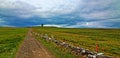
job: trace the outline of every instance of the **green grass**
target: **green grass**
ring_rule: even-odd
[[[55,56],[55,58],[77,58],[77,56],[73,55],[72,56],[72,52],[71,54],[70,51],[64,49],[60,49],[59,46],[58,46],[55,44],[51,42],[49,42],[43,39],[39,38],[37,38],[49,51],[50,52],[54,55],[52,56]]]
[[[56,39],[67,42],[72,45],[77,46],[83,47],[84,48],[89,49],[93,51],[95,51],[95,45],[98,44],[99,46],[99,52],[103,52],[107,55],[115,56],[120,57],[119,54],[120,56],[120,42],[119,44],[120,38],[120,29],[98,29],[90,28],[92,29],[88,28],[80,28],[82,29],[78,28],[46,28],[48,27],[43,28],[37,27],[38,28],[33,28],[35,31],[40,33],[41,34],[48,34],[49,36],[53,35]],[[50,45],[54,45],[52,44],[48,44],[48,46]]]
[[[23,40],[25,37],[27,30],[27,28],[0,28],[0,58],[15,58],[15,56],[18,50],[19,46],[19,45]]]

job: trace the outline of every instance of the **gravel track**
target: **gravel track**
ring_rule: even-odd
[[[54,58],[52,54],[50,52],[49,53],[47,49],[46,51],[46,48],[38,41],[33,37],[31,31],[33,30],[29,30],[27,35],[25,39],[22,44],[21,44],[19,49],[16,55],[16,58]]]

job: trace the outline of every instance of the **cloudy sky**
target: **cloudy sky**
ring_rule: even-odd
[[[61,27],[78,28],[120,28],[120,0],[0,0],[0,26],[14,26],[18,27],[33,26],[38,26],[42,24],[45,24],[47,26],[56,26]]]

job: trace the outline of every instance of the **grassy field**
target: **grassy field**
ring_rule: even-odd
[[[106,55],[115,56],[119,58],[120,58],[120,42],[119,44],[120,38],[120,29],[94,29],[90,28],[92,29],[82,28],[53,28],[49,27],[48,29],[48,27],[44,28],[36,27],[37,28],[33,28],[33,30],[41,34],[48,34],[50,36],[54,36],[57,40],[64,41],[72,45],[81,47],[92,50],[93,51],[95,51],[95,45],[98,44],[99,46],[99,52],[102,52],[106,54]],[[18,50],[19,46],[22,42],[23,41],[28,30],[27,28],[2,28],[1,26],[0,31],[0,58],[15,58],[15,56]],[[55,58],[77,58],[77,57],[69,52],[69,50],[65,50],[63,49],[51,42],[49,42],[43,39],[36,37],[36,39],[37,39],[51,52],[57,57]]]
[[[49,28],[51,27],[47,28],[43,28],[37,27],[32,29],[36,30],[35,31],[41,34],[41,33],[44,34],[48,34],[50,36],[52,35],[57,39],[61,41],[64,41],[70,44],[75,46],[79,46],[84,48],[89,49],[93,51],[95,51],[95,47],[97,43],[99,46],[99,52],[102,52],[106,54],[106,55],[115,56],[119,58],[120,56],[120,41],[119,43],[120,39],[120,29],[94,29],[90,28],[92,29],[78,28],[68,28],[70,29],[66,28]],[[44,44],[46,43],[47,48],[51,50],[52,50],[54,54],[59,52],[60,50],[56,52],[55,49],[56,48],[55,45],[50,43],[50,44],[47,42],[40,39],[38,40],[41,40]],[[60,56],[60,55],[64,58],[64,56],[60,54],[56,54],[58,55],[56,56]],[[47,46],[52,46],[53,49],[50,49],[51,48]],[[61,49],[61,52],[60,53],[63,51]],[[67,53],[70,55],[72,54]],[[66,54],[65,54],[66,56],[68,55]],[[63,52],[62,54],[64,54]],[[59,58],[61,57],[57,57]]]
[[[27,30],[27,28],[2,28],[1,26],[0,31],[0,58],[15,58],[16,53],[18,50],[19,45],[23,40],[25,37]]]

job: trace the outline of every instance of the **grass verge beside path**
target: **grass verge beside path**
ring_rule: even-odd
[[[55,44],[51,42],[50,42],[38,37],[36,37],[38,41],[39,40],[45,47],[46,48],[56,57],[54,58],[76,58],[78,57],[72,54],[67,50],[65,50],[61,48],[60,48]]]
[[[26,35],[27,31],[27,28],[0,28],[0,58],[15,58],[15,56],[18,50],[19,46],[24,39]]]

